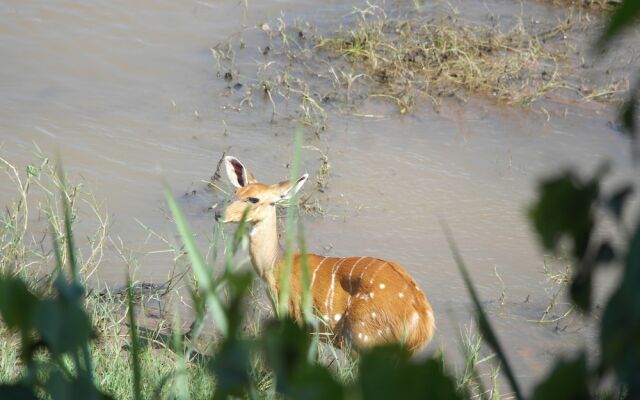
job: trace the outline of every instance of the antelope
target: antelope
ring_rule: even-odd
[[[314,314],[324,321],[324,330],[333,334],[332,341],[336,347],[341,348],[348,343],[358,349],[386,343],[402,343],[414,355],[432,339],[435,328],[434,314],[431,306],[422,290],[402,266],[393,262],[371,257],[328,257],[308,253],[307,261]],[[294,182],[284,181],[270,185],[258,182],[237,158],[226,156],[224,162],[228,179],[235,188],[235,195],[226,208],[224,215],[216,211],[216,220],[226,223],[238,223],[246,213],[245,220],[250,226],[249,253],[254,268],[277,299],[280,290],[278,278],[284,265],[283,252],[278,242],[276,206],[283,201],[289,200],[307,182],[308,174],[304,174]],[[300,254],[294,254],[289,282],[290,294],[288,308],[290,316],[300,321],[302,317],[301,271],[303,267]]]

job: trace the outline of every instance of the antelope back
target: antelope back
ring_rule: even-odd
[[[348,342],[360,347],[391,342],[402,342],[411,350],[415,352],[428,343],[432,336],[435,326],[432,308],[423,292],[402,266],[392,262],[370,257],[358,257],[338,258],[309,255],[307,264],[311,278],[311,290],[316,314],[325,322],[326,328],[335,334],[338,346]],[[292,283],[299,282],[300,266],[300,256],[295,259]],[[293,313],[299,313],[299,309],[294,307]],[[300,288],[296,287],[293,291],[298,293]]]

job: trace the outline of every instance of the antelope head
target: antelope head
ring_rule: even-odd
[[[290,199],[305,184],[309,174],[304,174],[294,182],[284,181],[270,185],[258,182],[254,177],[236,157],[226,156],[224,162],[228,179],[236,189],[233,198],[224,211],[224,218],[221,213],[216,212],[216,219],[224,223],[239,223],[246,211],[246,221],[255,224],[275,215],[275,207],[280,203]]]

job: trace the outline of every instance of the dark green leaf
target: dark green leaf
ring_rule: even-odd
[[[586,356],[582,352],[575,360],[558,360],[550,374],[537,385],[534,391],[533,399],[538,400],[557,399],[574,400],[589,399],[589,377],[586,362]]]
[[[17,385],[0,385],[0,399],[7,400],[36,400],[37,398],[35,394],[31,388],[19,384]]]
[[[93,331],[87,315],[84,312],[78,305],[68,303],[59,299],[46,299],[39,303],[32,316],[34,325],[43,341],[47,344],[51,351],[58,354],[62,354],[77,348],[90,340],[93,335]]]
[[[26,331],[30,328],[29,323],[29,317],[37,305],[39,300],[31,293],[23,281],[17,278],[0,278],[0,313],[7,326],[12,329],[19,329]]]
[[[286,318],[279,320],[272,320],[265,328],[263,335],[263,346],[268,362],[276,375],[277,383],[276,389],[283,393],[287,393],[289,382],[294,373],[307,365],[307,356],[312,337],[310,332],[302,328],[292,319]]]
[[[635,110],[637,109],[638,101],[638,97],[632,94],[629,99],[628,98],[621,109],[621,119],[623,128],[625,132],[631,135],[634,138],[637,130],[635,116]]]
[[[614,370],[620,382],[627,384],[630,393],[640,396],[640,289],[640,239],[640,224],[638,224],[633,237],[629,244],[628,251],[625,262],[623,277],[619,286],[609,300],[604,312],[601,323],[601,333],[600,338],[602,353],[602,368]]]
[[[587,311],[591,309],[592,291],[593,264],[581,263],[579,267],[573,276],[572,280],[571,280],[569,293],[574,304],[582,311]]]
[[[225,279],[229,295],[229,304],[226,311],[228,318],[230,335],[238,336],[246,315],[243,307],[246,293],[253,281],[253,276],[250,272],[227,275]]]
[[[59,294],[60,298],[69,303],[81,304],[82,300],[84,297],[84,289],[82,285],[76,282],[67,282],[62,274],[59,274],[55,280],[54,285]]]
[[[216,398],[225,398],[230,395],[237,396],[243,396],[251,385],[251,378],[249,374],[251,355],[251,351],[254,345],[251,341],[239,340],[229,336],[222,344],[211,363],[211,367],[215,374],[216,378]]]
[[[327,369],[317,364],[307,364],[292,375],[289,380],[286,393],[288,398],[294,399],[309,400],[339,399],[344,398],[344,389],[333,377]]]
[[[616,218],[619,222],[621,220],[626,202],[629,197],[633,192],[633,188],[631,185],[627,185],[614,192],[606,201],[606,206]]]
[[[611,244],[607,242],[603,242],[598,249],[596,257],[596,263],[608,263],[612,262],[615,258],[615,252]]]
[[[559,176],[543,181],[539,189],[540,194],[538,201],[530,210],[530,216],[545,248],[551,250],[557,249],[561,238],[565,235],[571,239],[573,256],[578,260],[582,259],[586,253],[588,244],[594,224],[593,217],[593,206],[597,198],[599,189],[597,180],[583,182],[571,172],[567,172]]]
[[[383,400],[390,399],[458,399],[463,398],[461,393],[457,392],[454,380],[445,372],[441,361],[434,359],[427,359],[420,362],[414,362],[408,358],[405,350],[396,345],[375,348],[365,352],[362,356],[360,367],[360,379],[356,384],[363,399]]]
[[[597,48],[602,49],[611,40],[635,22],[640,16],[640,2],[636,0],[625,0],[616,8],[610,17],[604,31],[597,42]]]
[[[59,371],[55,369],[50,375],[45,385],[46,392],[50,395],[53,400],[104,400],[110,398],[98,390],[90,379],[86,379],[84,375],[70,379],[66,377]]]

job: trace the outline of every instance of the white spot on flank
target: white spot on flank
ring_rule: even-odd
[[[371,315],[372,318],[376,318],[376,313],[374,312],[372,312]]]
[[[382,282],[379,286],[380,289],[384,289],[385,288],[385,284],[383,283]]]
[[[369,296],[372,300],[374,298],[374,294],[372,291],[369,295]]]
[[[399,298],[404,298],[404,294],[405,293],[401,292],[398,294]]]
[[[327,321],[329,320],[329,316],[328,315],[324,315],[323,318],[326,322]]]
[[[336,322],[340,320],[341,318],[341,314],[337,313],[339,314],[335,314],[334,317],[334,319]]]
[[[377,331],[378,336],[382,336],[382,332],[379,328]]]
[[[365,326],[365,322],[363,321],[361,321],[361,325],[364,326]]]
[[[409,329],[413,329],[417,324],[420,318],[417,312],[414,312],[412,316],[412,317],[411,321],[409,325]]]
[[[358,338],[361,339],[362,339],[362,333],[358,333]]]
[[[368,335],[364,335],[364,341],[367,342],[369,338]]]

